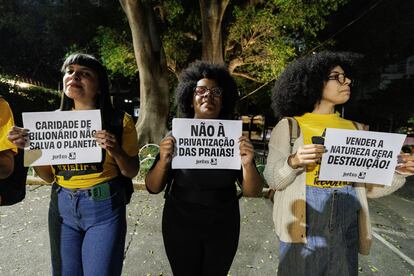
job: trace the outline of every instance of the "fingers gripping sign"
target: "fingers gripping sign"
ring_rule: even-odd
[[[413,175],[414,173],[414,155],[405,153],[404,154],[400,154],[398,157],[398,162],[396,170],[398,172],[401,174],[408,175]]]
[[[160,161],[163,166],[167,167],[172,161],[173,156],[174,152],[174,149],[176,141],[174,137],[172,136],[168,136],[161,141],[160,146]]]
[[[13,126],[8,133],[8,140],[14,144],[19,148],[23,149],[27,144],[28,140],[28,136],[29,130],[15,126]]]
[[[323,145],[315,144],[307,144],[309,145],[304,145],[299,147],[297,152],[289,157],[288,162],[291,167],[296,168],[300,167],[304,167],[307,165],[311,165],[319,163],[321,159],[323,153],[325,153],[325,148]]]
[[[118,142],[114,134],[111,133],[105,130],[100,130],[95,132],[95,138],[99,146],[104,149],[107,150],[110,155],[118,154],[121,150],[121,146]]]
[[[253,162],[254,156],[254,148],[251,142],[247,137],[243,136],[242,135],[239,139],[239,145],[241,160],[242,165],[247,165]]]

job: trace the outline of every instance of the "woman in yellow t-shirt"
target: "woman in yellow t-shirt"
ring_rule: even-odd
[[[126,196],[125,191],[126,185],[124,177],[131,178],[137,174],[139,168],[137,135],[131,115],[121,113],[119,125],[115,122],[118,111],[114,109],[111,103],[109,93],[109,83],[105,67],[95,57],[85,54],[71,54],[65,61],[62,67],[63,78],[62,111],[100,109],[102,118],[102,131],[97,131],[95,137],[104,152],[102,163],[46,166],[35,167],[36,173],[47,182],[53,182],[49,212],[49,232],[53,275],[121,275],[125,242],[126,228]],[[28,130],[15,127],[9,132],[9,138],[20,147],[24,147]]]
[[[397,169],[391,187],[361,183],[334,181],[319,181],[319,162],[326,149],[316,140],[322,140],[325,128],[356,129],[356,124],[339,116],[335,111],[335,106],[346,103],[351,95],[351,79],[350,75],[355,56],[349,53],[322,52],[296,61],[288,66],[276,83],[273,92],[273,108],[278,118],[295,117],[293,121],[287,118],[280,120],[272,132],[269,144],[269,153],[264,175],[270,187],[275,190],[274,199],[273,219],[280,242],[278,275],[358,275],[358,251],[362,254],[368,254],[372,240],[371,228],[368,208],[367,197],[379,197],[393,192],[404,184],[406,178],[400,173],[403,169],[410,174],[414,173],[413,157],[405,157],[406,164]],[[291,146],[291,140],[295,119],[299,127],[300,135]]]

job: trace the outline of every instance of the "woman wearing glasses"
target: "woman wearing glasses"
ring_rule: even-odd
[[[319,162],[325,149],[314,137],[323,137],[326,128],[354,129],[363,129],[362,125],[342,118],[335,110],[336,106],[346,103],[350,99],[352,79],[348,75],[355,59],[354,55],[347,53],[322,52],[296,61],[289,65],[275,84],[272,97],[274,110],[278,118],[282,118],[273,130],[269,144],[269,153],[264,175],[270,187],[275,190],[273,218],[280,243],[279,266],[278,275],[358,275],[358,252],[368,255],[372,239],[370,220],[367,201],[367,197],[379,197],[391,193],[403,185],[405,181],[405,177],[396,171],[392,187],[368,184],[336,181],[318,181]],[[294,142],[290,141],[296,124],[300,135]],[[405,165],[405,169],[414,172],[412,157]]]
[[[238,244],[240,224],[239,206],[235,181],[242,183],[243,196],[256,196],[262,191],[262,181],[256,169],[253,158],[254,150],[250,141],[245,136],[239,139],[242,168],[238,170],[198,169],[171,169],[171,163],[176,141],[174,137],[169,134],[160,144],[160,153],[146,177],[146,187],[150,193],[160,193],[167,185],[166,198],[163,215],[162,229],[165,248],[174,275],[208,275],[215,276],[226,275],[232,263]],[[177,105],[182,117],[201,119],[232,119],[235,103],[238,97],[236,84],[224,66],[198,61],[182,72],[176,92]]]

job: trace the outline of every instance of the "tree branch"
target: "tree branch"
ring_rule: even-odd
[[[237,67],[244,65],[244,61],[243,58],[239,57],[233,59],[229,62],[228,67],[228,69],[230,73],[231,75]]]
[[[231,74],[231,75],[245,78],[255,82],[260,82],[260,81],[252,76],[249,75],[249,74],[241,72],[234,72],[234,70]]]

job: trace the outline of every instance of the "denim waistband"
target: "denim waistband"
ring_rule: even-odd
[[[92,195],[93,190],[98,188],[101,186],[105,185],[109,185],[110,190],[110,194],[112,195],[118,191],[124,189],[124,187],[123,183],[116,178],[115,178],[108,181],[94,185],[94,186],[86,188],[67,188],[59,185],[58,183],[54,182],[52,186],[52,190],[60,191],[61,190],[67,193],[74,194],[84,194],[90,196]]]

